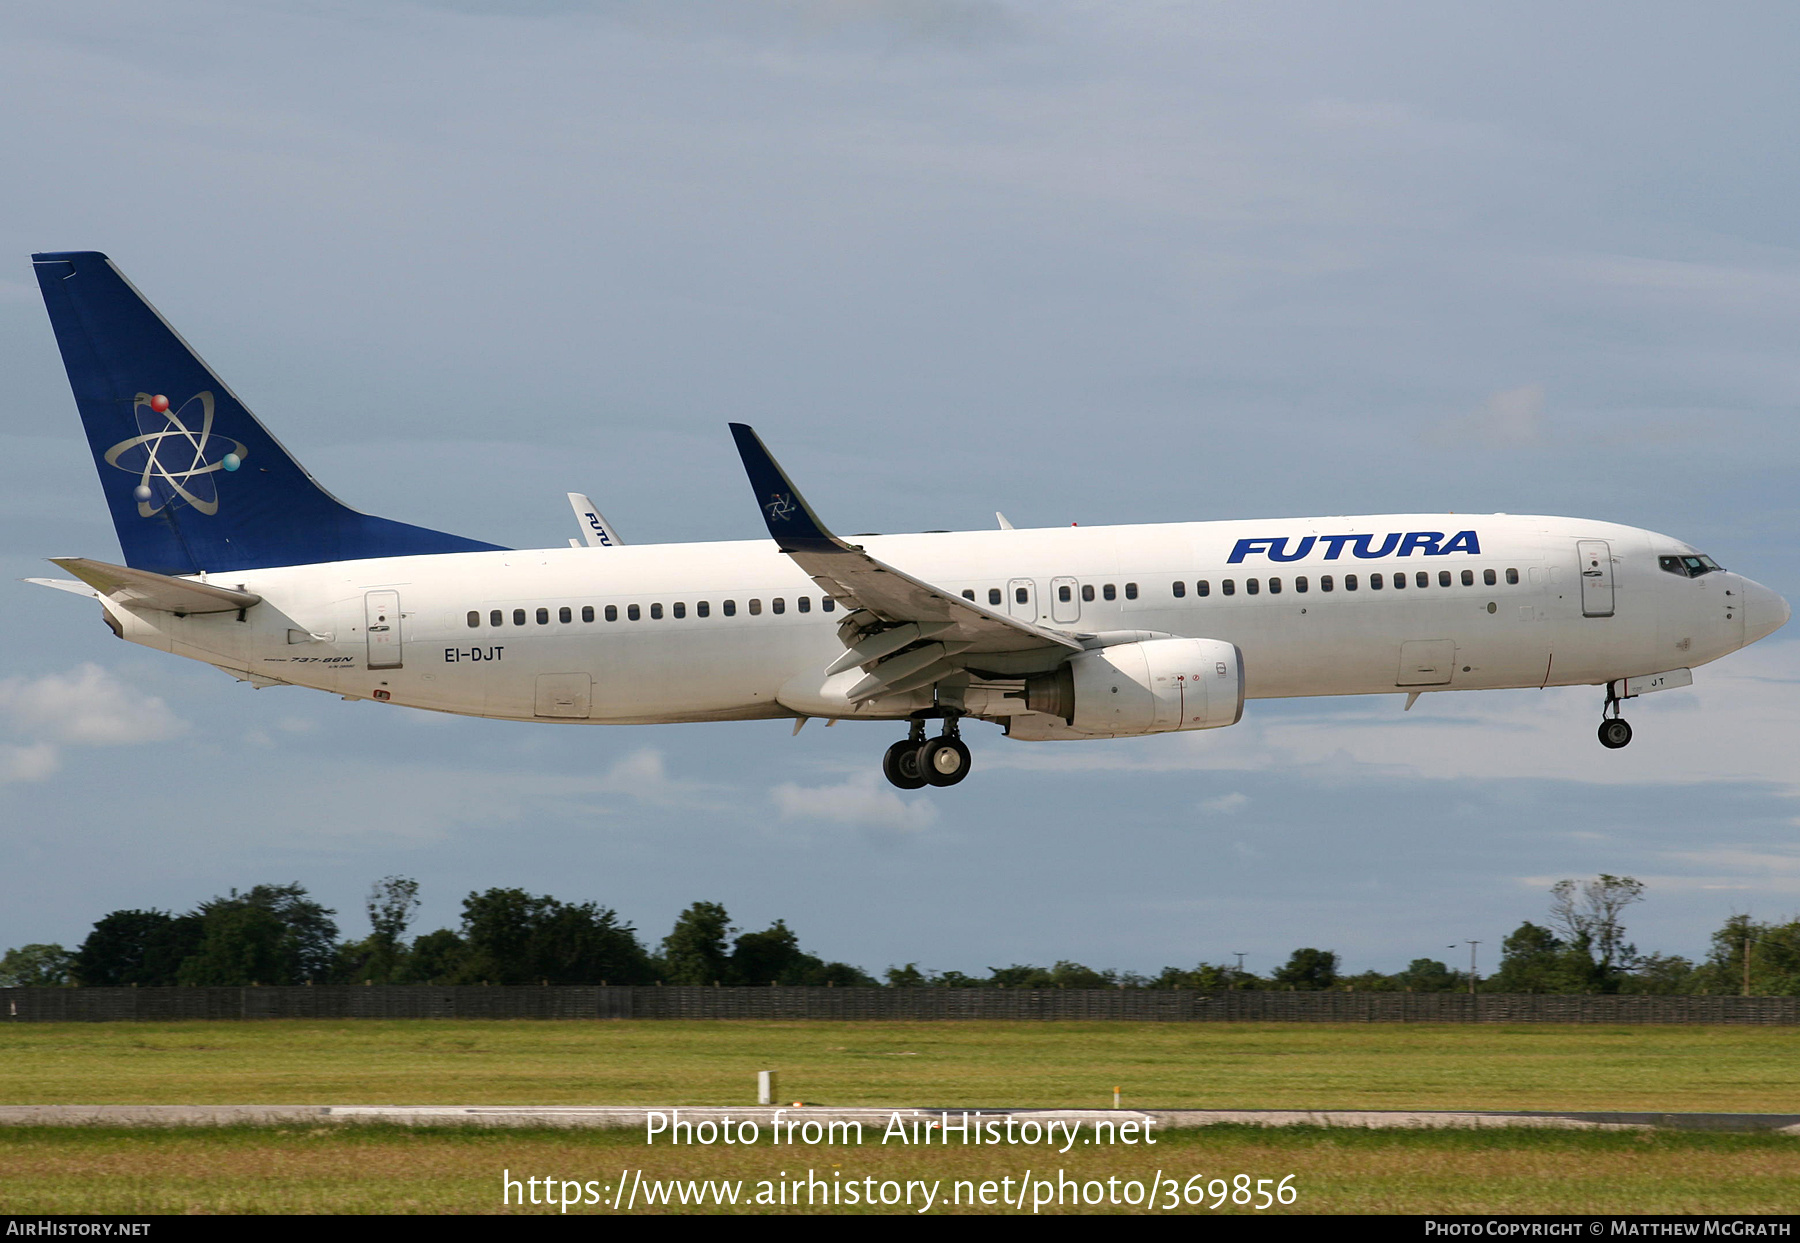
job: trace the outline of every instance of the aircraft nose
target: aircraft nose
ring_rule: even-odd
[[[1744,580],[1744,620],[1746,645],[1765,637],[1786,624],[1792,615],[1787,601],[1775,591],[1752,580]]]

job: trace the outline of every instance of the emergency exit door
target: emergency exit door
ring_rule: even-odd
[[[372,669],[402,668],[402,618],[397,591],[369,591],[365,595],[365,630],[367,642],[367,668]]]
[[[1008,608],[1011,615],[1016,618],[1034,623],[1038,620],[1038,614],[1035,591],[1035,581],[1030,579],[1011,579],[1007,591]]]
[[[1583,617],[1609,617],[1614,615],[1614,590],[1613,569],[1609,543],[1602,540],[1582,540],[1577,542]]]

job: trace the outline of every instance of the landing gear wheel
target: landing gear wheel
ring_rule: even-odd
[[[1598,732],[1599,740],[1603,746],[1609,749],[1623,748],[1631,741],[1633,732],[1631,727],[1624,719],[1612,718],[1601,721]]]
[[[918,752],[918,763],[925,781],[934,786],[945,787],[957,784],[968,775],[971,765],[971,757],[968,747],[957,737],[946,735],[929,742]]]
[[[882,764],[883,772],[892,785],[900,789],[911,790],[923,787],[928,783],[920,767],[921,745],[916,740],[907,739],[894,743],[885,753]]]

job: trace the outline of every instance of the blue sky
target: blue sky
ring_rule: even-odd
[[[1609,870],[1649,882],[1630,927],[1640,947],[1695,954],[1727,914],[1800,911],[1800,642],[1782,633],[1633,708],[1638,740],[1616,755],[1594,743],[1595,690],[1428,697],[1403,718],[1399,698],[1254,704],[1234,731],[1036,748],[975,730],[976,776],[955,791],[899,795],[873,778],[883,728],[746,725],[565,729],[434,718],[280,688],[254,692],[211,670],[115,643],[86,604],[18,583],[49,555],[117,553],[27,257],[36,249],[105,249],[311,470],[357,507],[510,545],[561,544],[573,531],[563,492],[590,491],[631,542],[755,537],[760,531],[724,423],[754,422],[831,523],[849,531],[1093,523],[1324,513],[1447,510],[1574,513],[1668,531],[1797,599],[1795,472],[1800,465],[1800,254],[1796,250],[1800,15],[1785,5],[1117,5],[939,0],[736,3],[10,4],[0,30],[0,354],[10,393],[0,438],[0,855],[10,879],[0,942],[78,941],[98,914],[125,904],[182,908],[233,885],[299,879],[358,933],[367,883],[395,871],[424,883],[424,927],[454,922],[462,893],[497,883],[610,904],[655,938],[690,900],[721,900],[747,928],[782,916],[827,957],[967,970],[1060,958],[1145,971],[1243,952],[1264,971],[1304,943],[1383,970],[1543,916],[1554,880]]]

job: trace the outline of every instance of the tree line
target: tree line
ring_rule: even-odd
[[[809,954],[783,919],[758,932],[736,929],[722,904],[697,901],[680,914],[668,935],[652,947],[612,909],[501,887],[466,895],[459,926],[407,937],[419,904],[417,881],[393,875],[374,883],[364,904],[371,931],[359,940],[342,939],[335,917],[298,883],[260,885],[211,899],[183,914],[153,909],[116,910],[101,917],[78,948],[32,943],[0,956],[0,987],[353,984],[603,984],[876,986],[878,981],[859,967]],[[1624,911],[1643,897],[1644,886],[1632,877],[1602,876],[1553,885],[1546,923],[1524,922],[1501,943],[1500,967],[1473,987],[1494,993],[1800,994],[1800,919],[1766,923],[1735,913],[1714,933],[1704,960],[1640,952],[1625,939]],[[890,987],[1248,989],[1448,992],[1470,990],[1471,976],[1434,958],[1416,958],[1403,972],[1345,974],[1334,951],[1302,946],[1266,975],[1224,963],[1165,968],[1155,976],[1090,968],[1074,961],[989,968],[985,976],[921,969],[916,962],[887,968],[882,982]]]

